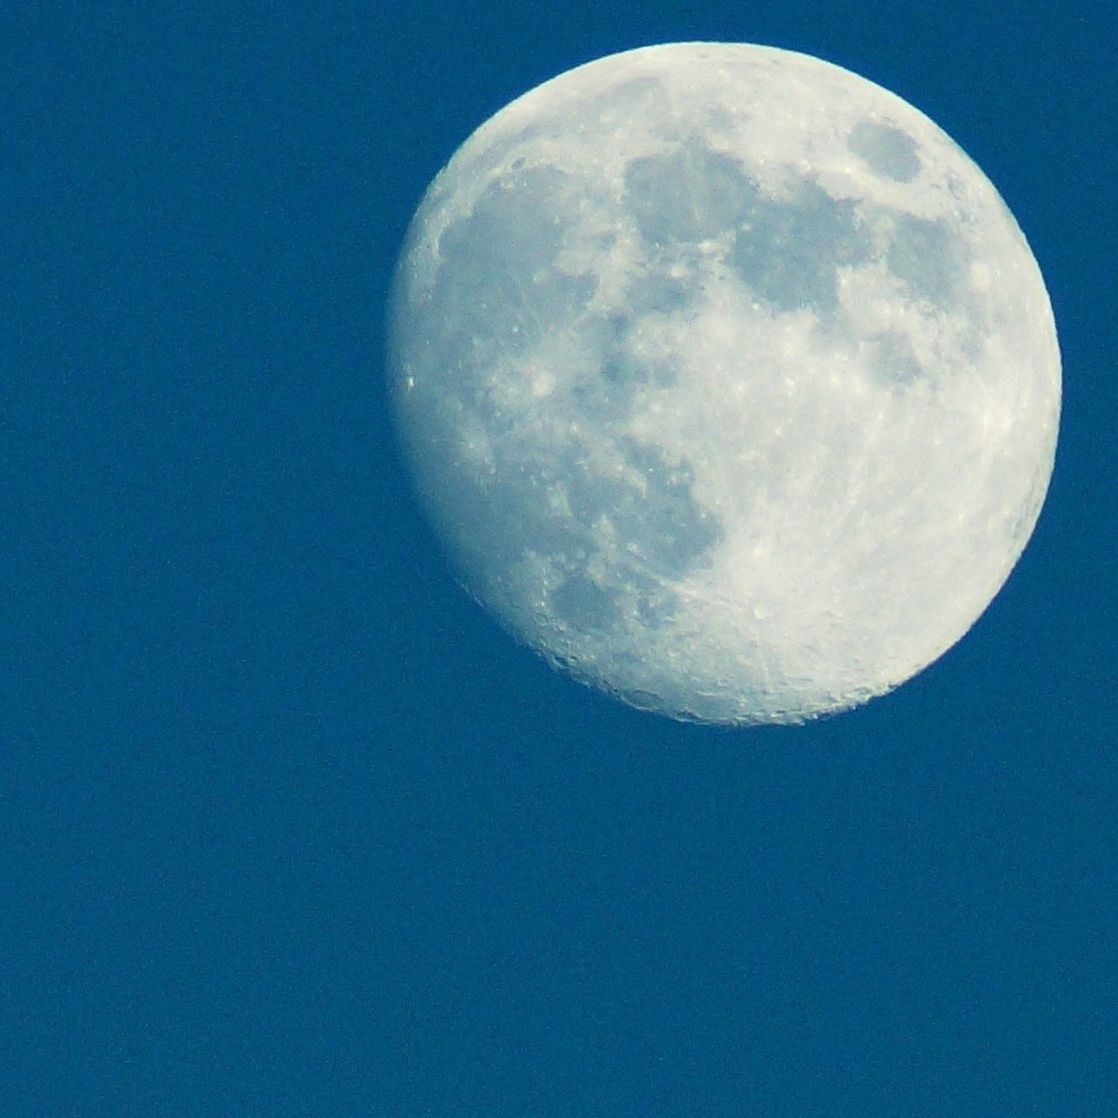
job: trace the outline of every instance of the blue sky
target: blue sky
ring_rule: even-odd
[[[0,378],[0,1109],[4,1115],[1109,1115],[1116,1099],[1116,665],[1114,277],[1118,17],[1108,4],[927,6],[800,3],[326,3],[317,5],[22,5],[0,15],[2,51]],[[1064,412],[1056,472],[1034,539],[1005,589],[965,640],[908,686],[862,709],[800,730],[731,731],[674,724],[630,711],[564,680],[510,641],[458,590],[410,493],[386,412],[383,307],[403,231],[428,181],[475,126],[520,92],[591,57],[652,42],[701,38],[758,42],[815,53],[895,90],[947,129],[998,186],[1028,236],[1050,287],[1064,359]]]

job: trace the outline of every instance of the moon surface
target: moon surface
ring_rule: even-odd
[[[1060,362],[1053,317],[1041,274],[1017,223],[986,176],[940,128],[903,100],[853,73],[806,55],[747,44],[679,43],[628,51],[573,69],[516,100],[476,130],[434,181],[415,216],[399,263],[390,306],[389,364],[394,414],[418,492],[468,589],[513,635],[574,676],[637,707],[688,720],[733,724],[794,723],[853,706],[903,683],[962,638],[1004,583],[1034,528],[1052,471],[1060,404]]]

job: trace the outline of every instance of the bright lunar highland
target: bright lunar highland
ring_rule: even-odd
[[[960,639],[1002,586],[1034,528],[1052,470],[1060,403],[1060,364],[1052,312],[1038,265],[1012,215],[977,165],[927,117],[886,90],[841,68],[801,54],[752,45],[685,43],[632,50],[572,70],[515,100],[474,133],[434,181],[415,216],[397,271],[390,315],[390,370],[396,419],[418,489],[468,588],[514,635],[575,676],[636,706],[688,720],[743,724],[794,722],[850,707],[905,682]]]

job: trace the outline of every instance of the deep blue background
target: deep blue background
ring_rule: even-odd
[[[0,1017],[0,1115],[424,1115],[1097,1116],[1118,1114],[1118,966],[1115,486],[1118,13],[1111,3],[740,3],[430,0],[352,4],[12,4],[0,14]],[[683,726],[628,711],[557,676],[507,639],[458,590],[412,500],[390,435],[382,366],[384,298],[405,225],[429,180],[471,130],[515,95],[573,65],[638,44],[694,38],[753,41],[816,53],[898,91],[950,132],[996,182],[1029,237],[1050,285],[1065,362],[1065,404],[1057,470],[1035,538],[1003,593],[960,646],[893,696],[803,730],[734,732]]]

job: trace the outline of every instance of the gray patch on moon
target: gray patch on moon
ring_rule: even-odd
[[[924,375],[924,369],[914,354],[911,343],[907,335],[894,331],[888,331],[878,335],[874,341],[870,367],[879,382],[887,386],[902,387],[912,383]]]
[[[689,143],[671,152],[634,159],[625,170],[626,199],[643,239],[652,246],[688,244],[714,237],[740,222],[755,203],[757,189],[744,174],[736,161],[697,143]]]
[[[612,446],[611,460],[622,460],[635,474],[622,483],[589,467],[579,445],[555,449],[556,458],[547,462],[546,471],[555,481],[564,484],[571,518],[576,524],[591,526],[608,520],[619,539],[626,541],[624,565],[656,571],[658,576],[679,577],[701,561],[702,556],[722,539],[722,525],[697,505],[692,496],[693,472],[687,462],[668,463],[659,447],[643,444],[624,436]]]
[[[431,308],[440,333],[457,356],[491,342],[504,354],[522,353],[536,344],[548,325],[566,318],[586,302],[597,284],[592,277],[571,275],[553,267],[567,228],[577,217],[577,199],[572,198],[575,188],[565,173],[554,167],[537,167],[489,185],[469,215],[450,223],[439,239],[440,273],[432,298],[444,302]],[[467,289],[472,297],[465,305],[458,294]]]
[[[638,393],[670,387],[677,382],[678,374],[668,359],[655,360],[647,356],[638,357],[631,350],[631,332],[638,319],[629,313],[615,312],[604,317],[592,316],[581,327],[582,333],[591,343],[591,347],[599,356],[598,364],[576,380],[571,389],[572,398],[591,423],[608,425],[628,414]],[[682,300],[677,304],[671,295],[662,295],[668,309],[683,305]],[[654,308],[647,306],[641,312],[646,313]]]
[[[872,253],[868,234],[859,226],[854,202],[834,199],[810,179],[802,184],[791,201],[777,201],[756,195],[741,231],[736,236],[728,256],[731,264],[759,298],[781,311],[808,308],[830,312],[837,304],[836,283],[838,267],[866,261]]]
[[[600,631],[608,627],[617,612],[617,592],[605,589],[582,573],[574,573],[548,594],[548,606],[560,622],[577,630]]]
[[[653,268],[634,277],[625,288],[625,302],[636,317],[652,312],[671,312],[682,308],[693,298],[694,292],[682,279],[671,275],[662,269]]]
[[[650,380],[650,372],[646,363],[638,360],[629,354],[622,348],[618,348],[608,356],[600,368],[599,375],[604,384],[602,386],[616,408],[620,409],[624,401],[631,399],[634,392],[638,387],[648,384]]]
[[[598,285],[593,275],[567,273],[555,266],[569,224],[577,211],[577,196],[568,176],[554,166],[523,170],[487,186],[469,213],[449,223],[439,238],[439,273],[422,313],[429,324],[425,346],[411,355],[412,373],[421,386],[437,386],[440,396],[433,415],[445,428],[444,444],[453,445],[481,425],[493,455],[500,457],[500,441],[514,432],[520,420],[508,397],[509,384],[496,378],[494,370],[530,359],[548,334],[562,328],[586,306]],[[464,463],[473,461],[466,446],[458,458]]]
[[[562,485],[570,512],[560,520],[541,515],[539,500],[526,499],[518,514],[538,521],[524,532],[518,546],[520,556],[553,533],[564,537],[564,546],[549,552],[564,574],[548,594],[545,607],[559,628],[594,634],[600,639],[635,626],[654,630],[672,619],[677,611],[678,597],[671,585],[704,563],[705,556],[724,539],[722,525],[696,503],[692,495],[693,473],[687,462],[669,463],[659,449],[622,436],[610,452],[631,467],[635,475],[622,482],[587,468],[581,454],[556,448],[556,459],[547,465],[548,483]],[[615,553],[603,549],[586,529],[608,522],[611,536],[625,544]],[[571,533],[579,535],[582,546],[571,548]]]
[[[686,461],[674,464],[668,462],[659,447],[642,444],[628,438],[624,443],[629,462],[637,467],[643,479],[643,489],[638,498],[618,508],[613,494],[614,517],[633,554],[655,571],[677,578],[698,564],[703,555],[723,539],[722,524],[696,505],[692,497],[693,471]]]
[[[549,211],[552,203],[563,195],[569,186],[567,174],[553,166],[520,170],[504,179],[490,184],[478,200],[469,216],[458,220],[444,231],[439,242],[439,249],[445,263],[457,256],[469,256],[470,264],[480,273],[482,264],[507,264],[513,257],[510,249],[515,248],[515,257],[538,267],[551,264],[564,237],[564,226],[559,215]],[[510,242],[509,231],[515,232],[515,239]]]
[[[847,143],[848,148],[857,155],[878,175],[902,183],[910,182],[918,176],[922,166],[915,141],[906,133],[896,128],[869,120],[859,122],[852,131]]]
[[[894,229],[886,254],[886,262],[891,272],[905,283],[917,296],[938,307],[949,308],[957,304],[956,292],[965,271],[967,253],[963,242],[949,231],[943,223],[896,212],[893,219]]]

